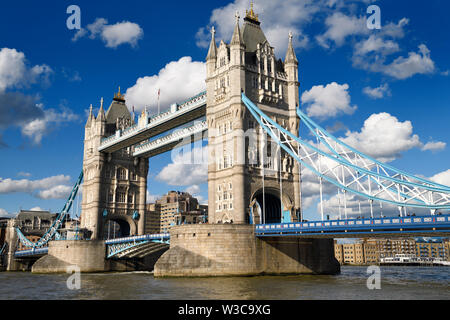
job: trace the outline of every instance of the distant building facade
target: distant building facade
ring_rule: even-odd
[[[153,204],[147,204],[146,211],[146,233],[164,233],[168,232],[172,226],[182,224],[192,224],[205,223],[207,220],[207,216],[208,206],[199,204],[197,199],[186,192],[171,191],[159,199]]]
[[[421,238],[415,239],[411,238],[399,239],[381,238],[379,239],[363,239],[353,243],[339,243],[335,240],[335,258],[342,264],[366,265],[379,264],[382,258],[394,257],[400,255],[414,256],[425,259],[430,258],[438,259],[446,261],[450,261],[450,243],[449,239],[425,239]]]

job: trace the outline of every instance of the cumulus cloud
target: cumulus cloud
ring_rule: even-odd
[[[12,218],[16,215],[12,213],[8,213],[8,211],[4,210],[6,209],[0,208],[0,217],[3,218]]]
[[[174,186],[187,186],[198,185],[207,182],[208,168],[208,150],[206,146],[204,147],[196,147],[188,151],[189,152],[178,153],[173,157],[172,162],[162,169],[156,178],[158,180]],[[200,154],[201,159],[198,158]]]
[[[20,92],[7,92],[6,89],[14,89],[26,87],[35,82],[48,83],[48,77],[53,71],[46,65],[38,65],[31,67],[28,66],[24,53],[18,51],[14,49],[2,48],[0,52],[0,131],[14,126],[20,127],[23,135],[30,138],[34,143],[39,144],[44,134],[50,132],[50,128],[61,123],[75,120],[77,117],[70,109],[63,107],[61,111],[50,109],[44,109],[37,96],[26,95]],[[0,141],[1,148],[5,146],[4,142]]]
[[[410,121],[401,122],[396,117],[386,113],[380,113],[376,114],[372,114],[365,122],[360,132],[355,132],[347,131],[345,137],[340,139],[344,142],[358,150],[382,161],[392,161],[399,156],[403,152],[416,147],[420,148],[422,145],[418,135],[413,133],[413,127]]]
[[[348,92],[349,86],[347,83],[342,85],[332,82],[324,87],[323,85],[314,86],[310,90],[303,93],[301,97],[302,103],[307,105],[307,115],[314,117],[318,117],[323,119],[337,116],[337,115],[342,113],[346,114],[350,114],[354,113],[358,106],[351,106],[350,103],[351,98]]]
[[[45,210],[39,207],[34,207],[29,210],[31,211],[45,211]]]
[[[39,81],[46,83],[50,74],[53,73],[52,69],[48,66],[44,64],[42,65],[36,65],[32,67],[29,67],[24,53],[20,52],[15,49],[5,48],[0,49],[0,93],[4,92],[6,89],[15,88],[22,88]]]
[[[53,187],[49,189],[40,191],[37,195],[38,198],[47,200],[48,199],[63,199],[67,198],[70,194],[72,190],[71,186],[62,185],[58,185]]]
[[[0,194],[23,193],[27,193],[42,199],[57,199],[66,198],[73,189],[66,184],[70,182],[70,176],[59,175],[37,180],[31,180],[27,179],[15,180],[8,178],[6,179],[0,178]]]
[[[433,141],[425,144],[422,148],[423,151],[437,151],[445,149],[446,145],[446,143],[444,142],[439,142],[441,141],[433,142]]]
[[[430,180],[443,185],[450,186],[450,169],[447,170],[442,172],[441,172],[431,177]]]
[[[183,57],[176,61],[170,62],[164,68],[159,71],[158,75],[142,77],[137,80],[135,85],[128,89],[125,96],[127,105],[130,110],[134,105],[136,111],[142,111],[146,105],[152,112],[157,110],[158,89],[160,92],[160,99],[161,111],[168,108],[171,103],[180,102],[201,92],[206,88],[205,80],[206,76],[206,63],[193,61],[191,57]]]
[[[385,84],[375,88],[367,87],[365,87],[362,92],[372,99],[380,99],[386,96],[390,96],[391,94],[391,92],[388,84],[386,82]]]
[[[52,131],[56,127],[64,123],[71,122],[78,120],[79,116],[75,114],[68,108],[63,107],[61,111],[50,109],[43,110],[42,105],[38,105],[43,111],[44,116],[22,124],[21,127],[21,131],[23,135],[29,138],[36,144],[40,144],[43,137],[45,135]]]
[[[326,18],[325,23],[327,27],[327,31],[323,34],[316,37],[316,39],[321,46],[326,48],[330,48],[332,42],[337,46],[341,46],[345,43],[345,39],[349,36],[354,35],[368,34],[370,30],[367,27],[367,18],[364,16],[359,17],[347,15],[341,12],[336,12],[330,16]]]
[[[22,126],[31,121],[35,119],[40,119],[44,117],[44,113],[43,109],[38,106],[38,102],[36,97],[30,96],[25,95],[19,92],[11,92],[1,93],[0,91],[0,129],[4,129],[10,126]]]
[[[435,65],[430,56],[430,50],[422,43],[419,47],[419,52],[409,52],[408,57],[400,57],[396,59],[390,64],[384,68],[383,73],[391,76],[397,79],[405,79],[411,77],[416,74],[430,74],[435,72]]]
[[[154,203],[162,196],[156,195],[152,195],[147,189],[146,194],[146,202],[149,203]]]
[[[119,22],[112,25],[108,25],[108,21],[103,18],[97,18],[93,23],[87,25],[86,29],[81,29],[76,33],[72,39],[73,42],[77,41],[81,38],[87,36],[91,39],[101,38],[105,44],[106,47],[111,48],[116,48],[121,45],[127,43],[133,47],[135,47],[144,34],[143,29],[138,24],[127,21]]]

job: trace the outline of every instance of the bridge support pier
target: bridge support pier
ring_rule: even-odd
[[[103,272],[107,271],[107,264],[105,258],[106,246],[104,241],[97,240],[83,241],[78,240],[76,241],[53,241],[49,242],[49,250],[47,255],[39,259],[32,267],[32,273],[66,273],[69,266],[77,266],[80,270],[80,272]]]
[[[214,276],[249,276],[269,274],[275,275],[298,274],[338,274],[340,270],[340,265],[334,257],[333,239],[305,239],[273,237],[262,239],[255,237],[253,225],[211,225],[205,224],[203,225],[187,225],[172,227],[170,249],[162,255],[155,265],[154,273],[155,277],[191,277]]]

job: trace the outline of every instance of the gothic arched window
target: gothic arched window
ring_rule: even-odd
[[[126,180],[126,169],[120,167],[120,168],[117,169],[117,179],[122,180]]]

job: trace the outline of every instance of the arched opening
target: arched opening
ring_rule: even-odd
[[[130,226],[128,222],[120,219],[108,219],[105,223],[103,230],[103,239],[105,240],[126,237],[130,236],[131,232],[130,231]]]
[[[281,202],[279,197],[269,193],[260,193],[255,196],[255,200],[256,200],[259,206],[260,216],[262,217],[265,212],[265,216],[261,219],[261,223],[263,222],[267,224],[274,223],[280,223],[282,215],[281,214]]]

